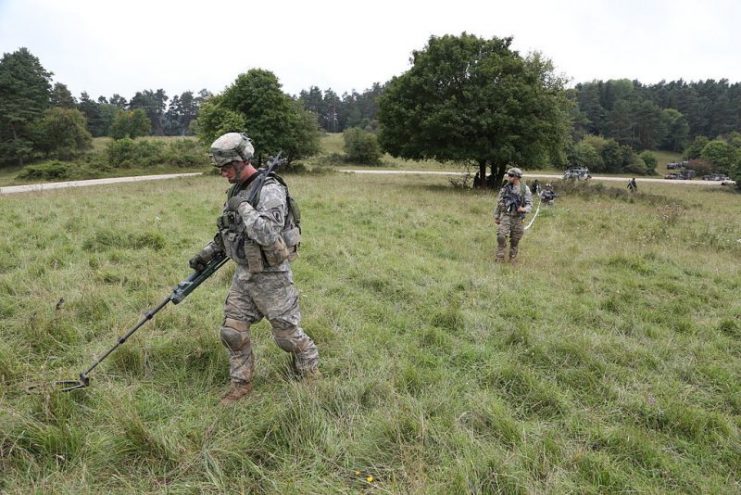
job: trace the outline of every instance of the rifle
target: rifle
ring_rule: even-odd
[[[151,310],[147,311],[142,319],[122,336],[118,338],[117,343],[98,359],[88,368],[79,374],[79,380],[63,380],[52,382],[54,386],[65,392],[89,386],[90,380],[88,374],[114,351],[123,344],[142,326],[151,319],[170,302],[177,305],[181,302],[202,283],[209,278],[227,262],[228,258],[224,252],[217,252],[205,266],[202,270],[195,271],[186,279],[178,284],[173,290],[161,303]],[[275,157],[269,160],[266,168],[260,168],[257,172],[258,176],[254,179],[256,183],[247,199],[253,207],[257,206],[261,190],[267,177],[287,161],[279,152]],[[28,393],[40,387],[32,385],[26,388]]]

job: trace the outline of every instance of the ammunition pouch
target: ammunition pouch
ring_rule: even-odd
[[[300,244],[301,238],[301,232],[299,227],[293,227],[282,232],[281,235],[287,249],[287,259],[292,262],[298,255],[298,248]]]

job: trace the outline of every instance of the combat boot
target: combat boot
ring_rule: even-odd
[[[219,405],[227,406],[232,404],[248,394],[252,391],[252,386],[251,382],[233,382],[229,390],[222,398]]]

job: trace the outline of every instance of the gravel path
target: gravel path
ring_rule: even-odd
[[[0,187],[0,195],[29,192],[33,192],[75,187],[81,187],[110,184],[169,179],[202,175],[201,173],[181,173],[177,174],[170,174],[112,178],[48,183]],[[374,170],[364,169],[360,170],[340,169],[339,171],[344,173],[359,174],[395,175],[432,175],[451,176],[464,175],[464,172],[452,171],[397,170],[378,169]],[[636,177],[636,182],[641,183],[648,182],[670,184],[682,184],[708,186],[718,186],[724,184],[719,181],[687,180],[668,180],[660,178],[652,178]],[[628,183],[629,177],[615,177],[593,176],[592,180]],[[562,178],[561,174],[525,174],[524,178],[539,178],[556,180]],[[733,181],[725,181],[725,184],[733,184]]]
[[[109,184],[169,179],[174,178],[201,175],[201,173],[180,173],[178,174],[148,175],[146,176],[124,177],[86,180],[63,182],[44,183],[14,186],[0,187],[0,195],[17,193],[41,191],[75,187],[82,187]]]

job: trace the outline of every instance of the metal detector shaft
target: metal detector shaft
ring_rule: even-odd
[[[142,326],[170,302],[171,296],[168,295],[160,304],[150,311],[147,311],[142,319],[124,335],[118,339],[116,344],[103,355],[99,358],[85,371],[80,374],[80,381],[86,385],[89,383],[88,374],[95,368],[109,355],[116,350],[119,346],[123,344]]]

